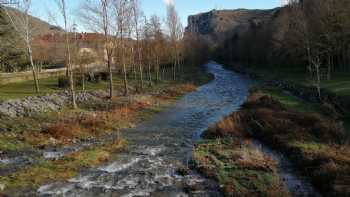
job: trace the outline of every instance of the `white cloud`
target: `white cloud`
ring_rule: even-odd
[[[163,2],[167,5],[174,5],[174,0],[163,0]]]

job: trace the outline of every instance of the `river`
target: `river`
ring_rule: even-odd
[[[238,109],[247,98],[249,86],[249,79],[226,69],[214,62],[206,64],[207,71],[215,76],[211,82],[200,87],[178,100],[174,106],[155,115],[151,120],[141,123],[134,128],[123,131],[123,135],[130,143],[128,150],[117,155],[115,160],[99,168],[84,170],[79,176],[68,181],[45,185],[39,188],[38,195],[43,196],[65,196],[106,197],[115,196],[122,197],[145,196],[165,197],[198,196],[202,197],[211,196],[221,196],[216,183],[205,178],[193,171],[186,174],[178,173],[176,169],[180,165],[187,165],[194,143],[204,130],[225,116]],[[308,196],[313,190],[301,180],[288,171],[287,175],[282,176],[289,189],[297,196]],[[293,192],[293,189],[299,188],[303,185],[308,186],[301,193]],[[293,180],[293,185],[289,186],[289,180]],[[265,149],[264,153],[273,154]],[[286,173],[281,169],[281,174]]]

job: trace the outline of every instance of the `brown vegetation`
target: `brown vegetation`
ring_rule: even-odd
[[[205,175],[218,181],[225,196],[270,196],[274,197],[281,196],[290,196],[282,185],[277,174],[276,163],[271,158],[267,157],[253,146],[252,145],[249,140],[241,141],[240,138],[229,138],[226,136],[225,138],[214,140],[204,141],[196,145],[193,154],[193,160],[196,168]]]
[[[243,135],[239,132],[244,132],[244,135],[248,135],[259,138],[268,145],[282,152],[286,153],[296,164],[304,174],[312,178],[313,183],[327,196],[345,196],[350,194],[349,186],[350,182],[349,178],[350,174],[350,149],[344,128],[341,122],[318,114],[302,113],[286,107],[276,100],[259,92],[254,92],[249,98],[240,111],[232,114],[207,131],[203,136],[213,136],[215,133],[218,137],[223,136],[232,136]]]

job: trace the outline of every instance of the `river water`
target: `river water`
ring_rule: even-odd
[[[190,157],[193,144],[207,127],[234,111],[244,102],[248,94],[249,82],[247,78],[225,69],[221,66],[213,62],[206,64],[207,71],[215,76],[214,80],[181,98],[174,106],[155,115],[151,120],[141,123],[132,129],[124,130],[123,135],[130,143],[128,151],[117,154],[115,160],[99,168],[85,170],[78,176],[66,182],[62,182],[41,186],[37,192],[41,196],[63,196],[106,197],[115,196],[122,197],[145,196],[165,197],[198,196],[202,197],[209,196],[221,196],[216,183],[203,177],[195,172],[184,173],[178,173],[176,169],[181,165],[186,165]],[[291,191],[306,184],[288,171],[288,175],[283,177],[288,185],[289,176],[293,178]],[[294,194],[298,196],[308,196],[313,189],[306,189]]]

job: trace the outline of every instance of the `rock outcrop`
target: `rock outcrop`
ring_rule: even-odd
[[[208,41],[209,44],[216,46],[222,43],[226,39],[235,35],[239,36],[247,32],[256,27],[264,25],[269,23],[269,22],[279,10],[281,8],[274,8],[276,9],[264,10],[250,10],[246,9],[228,10],[212,10],[212,11],[195,15],[189,16],[188,21],[188,25],[186,28],[186,34],[192,33],[203,38]]]

